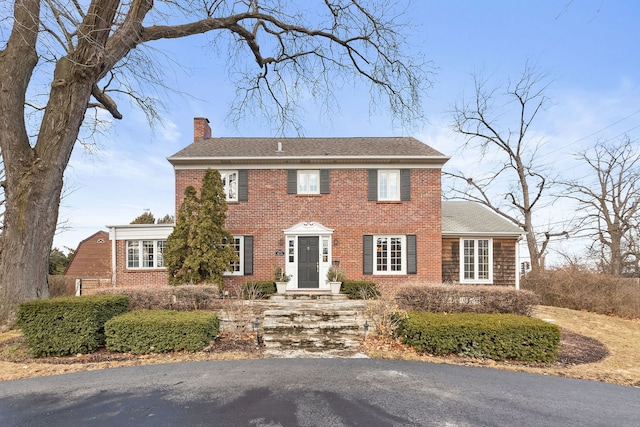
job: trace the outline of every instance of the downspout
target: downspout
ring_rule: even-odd
[[[522,236],[519,236],[516,242],[516,248],[515,259],[516,263],[515,276],[515,284],[516,290],[520,290],[520,241],[522,240]]]
[[[116,227],[110,227],[111,250],[111,270],[112,274],[111,283],[112,287],[116,287],[116,272],[117,264],[116,260],[117,256],[116,251]]]

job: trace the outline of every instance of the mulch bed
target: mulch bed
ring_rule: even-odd
[[[9,355],[5,348],[25,345],[23,337],[16,337],[0,343],[0,359],[10,362],[19,363],[34,363],[67,364],[128,361],[148,358],[148,355],[139,355],[128,353],[118,353],[110,352],[103,348],[92,353],[72,356],[36,358],[32,357],[25,351],[14,352]],[[597,362],[608,356],[609,352],[601,342],[585,336],[563,330],[561,337],[561,346],[558,359],[553,365],[570,366]],[[263,346],[257,346],[255,335],[247,334],[222,334],[201,352],[207,354],[234,352],[239,352],[251,354],[258,356],[263,352]],[[175,357],[176,361],[188,359],[190,354],[182,352],[164,354],[168,358]]]

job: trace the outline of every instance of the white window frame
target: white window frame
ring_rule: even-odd
[[[493,284],[493,242],[491,238],[460,238],[460,283]],[[487,272],[486,277],[482,278],[479,277],[480,268],[481,264],[479,246],[479,241],[487,242],[487,264],[486,262]],[[473,272],[468,272],[466,269],[467,263],[465,242],[473,242],[473,259],[470,260],[473,268]]]
[[[407,252],[406,235],[373,235],[373,275],[406,275],[407,256]],[[391,239],[400,239],[400,252],[401,250],[400,259],[400,269],[392,271],[391,269],[392,265],[392,256],[390,248],[390,243]],[[383,270],[380,269],[378,263],[378,256],[380,251],[382,251],[382,247],[378,248],[378,239],[385,239],[387,242],[387,254],[385,255],[386,261],[384,264],[387,269]]]
[[[238,263],[233,263],[235,262],[230,263],[233,270],[229,271],[230,270],[226,271],[222,274],[229,276],[244,276],[244,236],[233,236],[236,253],[238,256]]]
[[[125,244],[126,248],[126,265],[128,270],[136,270],[165,269],[163,253],[166,246],[166,240],[140,239],[133,240],[127,240]],[[135,259],[137,265],[131,265],[131,261],[135,260],[130,255],[137,254],[136,260]],[[151,266],[147,266],[145,261],[151,261],[153,265]],[[148,247],[152,248],[151,253],[145,253]],[[134,242],[135,244],[136,248],[132,247]]]
[[[225,194],[226,201],[238,201],[238,184],[239,174],[237,170],[219,170]],[[230,180],[230,177],[234,177],[234,179]]]
[[[297,170],[297,194],[320,194],[320,170]]]
[[[379,169],[377,179],[378,191],[378,201],[400,201],[401,197],[401,173],[399,169]]]

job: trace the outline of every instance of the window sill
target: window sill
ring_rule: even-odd
[[[404,203],[400,200],[379,200],[375,202],[378,204],[400,204]]]
[[[296,193],[295,196],[298,197],[302,197],[311,198],[320,197],[324,194],[309,193],[311,194],[302,194]]]

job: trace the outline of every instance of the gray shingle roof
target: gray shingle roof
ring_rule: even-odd
[[[518,226],[495,213],[479,203],[468,201],[442,201],[442,231],[443,235],[511,235],[515,236],[522,235],[522,231]]]
[[[172,164],[192,164],[205,161],[211,163],[233,161],[239,163],[247,162],[284,163],[302,159],[322,163],[348,163],[377,162],[387,163],[400,162],[412,162],[430,164],[444,164],[449,158],[413,137],[355,137],[353,138],[211,138],[198,140],[168,158]],[[279,142],[283,150],[278,151]]]

